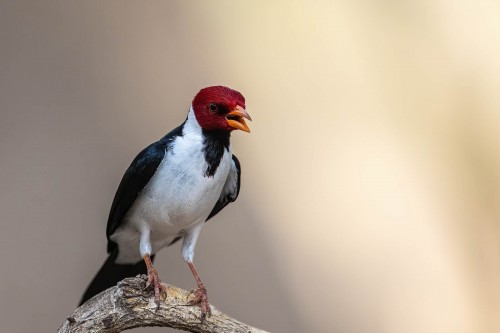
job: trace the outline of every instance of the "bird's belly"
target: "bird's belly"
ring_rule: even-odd
[[[138,211],[140,219],[150,227],[153,236],[158,233],[173,233],[177,234],[183,230],[187,229],[198,222],[204,222],[219,197],[222,187],[218,184],[211,181],[206,181],[196,187],[187,185],[171,193],[146,193],[142,199]]]

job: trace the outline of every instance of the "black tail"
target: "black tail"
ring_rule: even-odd
[[[116,264],[115,260],[118,254],[117,248],[109,256],[99,271],[96,275],[83,295],[81,300],[79,306],[86,302],[89,299],[101,292],[115,285],[124,278],[135,276],[139,274],[147,274],[147,269],[143,260],[135,264]],[[151,260],[153,260],[155,256],[151,256]]]

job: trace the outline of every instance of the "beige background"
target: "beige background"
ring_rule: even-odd
[[[254,119],[251,134],[234,133],[233,146],[243,165],[243,186],[239,200],[206,226],[198,245],[195,259],[213,304],[239,319],[275,332],[449,332],[500,332],[500,98],[500,3],[496,1],[402,1],[147,1],[0,1],[0,201],[1,231],[0,322],[2,332],[52,332],[73,309],[85,287],[105,258],[105,224],[112,197],[124,170],[138,151],[183,121],[193,95],[205,85],[224,84],[239,90],[247,97],[248,110]],[[195,284],[181,257],[178,245],[159,254],[157,262],[162,279],[190,289]]]

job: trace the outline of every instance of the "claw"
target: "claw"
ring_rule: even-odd
[[[207,292],[205,287],[200,287],[190,292],[192,293],[190,294],[194,296],[192,300],[187,304],[190,305],[194,305],[199,304],[199,305],[201,312],[201,321],[203,324],[207,316],[211,316],[211,308],[209,303],[208,300]]]
[[[166,297],[167,291],[165,287],[161,282],[159,278],[157,270],[154,268],[150,268],[152,269],[148,269],[148,279],[146,283],[146,289],[153,285],[154,293],[154,299],[155,303],[159,309],[160,303],[160,297],[163,293],[165,299]]]

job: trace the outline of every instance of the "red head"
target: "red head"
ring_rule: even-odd
[[[220,130],[231,131],[235,129],[239,129],[247,132],[251,131],[245,122],[244,118],[251,120],[251,118],[245,110],[245,98],[239,92],[223,86],[212,86],[200,90],[193,100],[192,105],[196,119],[202,128],[209,131],[214,130]]]

